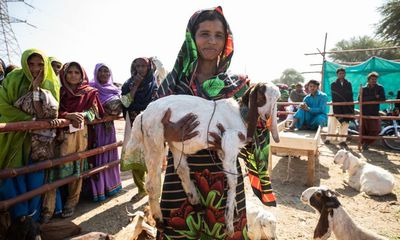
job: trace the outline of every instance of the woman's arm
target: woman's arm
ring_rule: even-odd
[[[7,120],[7,122],[26,121],[32,120],[33,116],[30,115],[22,111],[18,108],[14,107],[14,102],[18,99],[12,99],[12,94],[9,94],[9,85],[6,84],[9,82],[4,82],[2,87],[0,87],[0,115],[4,116]]]

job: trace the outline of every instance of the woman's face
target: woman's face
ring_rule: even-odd
[[[108,81],[111,75],[109,68],[105,66],[102,66],[98,71],[97,76],[98,82],[101,84],[106,84]]]
[[[219,20],[207,20],[200,23],[197,31],[195,34],[195,39],[197,47],[199,54],[202,59],[211,61],[216,60],[223,50],[226,40],[226,36],[222,22]]]
[[[143,59],[137,59],[136,61],[135,59],[134,67],[136,70],[137,74],[138,74],[143,77],[145,77],[148,71],[148,63]]]
[[[42,57],[38,55],[34,55],[30,57],[29,57],[27,61],[30,72],[34,79],[38,76],[41,71],[43,72],[44,68],[44,62]]]
[[[71,65],[68,69],[66,75],[66,80],[71,86],[75,86],[80,84],[82,80],[82,75],[80,70],[77,66],[73,65]]]
[[[50,63],[52,64],[51,65],[56,75],[57,76],[58,76],[60,71],[62,67],[62,64],[59,62],[54,61]]]

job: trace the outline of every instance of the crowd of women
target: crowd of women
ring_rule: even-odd
[[[77,62],[70,62],[63,64],[55,58],[49,58],[41,51],[34,49],[27,50],[22,54],[21,67],[6,73],[0,88],[0,123],[36,120],[49,121],[53,128],[44,130],[9,132],[0,134],[0,159],[1,169],[16,168],[90,149],[116,142],[115,129],[113,122],[93,124],[84,124],[109,115],[118,115],[122,112],[129,126],[138,114],[145,109],[150,102],[170,94],[180,94],[193,95],[212,100],[234,97],[239,98],[251,83],[247,76],[230,74],[228,70],[234,50],[232,33],[220,7],[195,12],[188,22],[184,42],[180,50],[173,69],[159,85],[154,78],[154,65],[149,58],[138,58],[133,61],[131,67],[131,76],[123,85],[121,90],[114,85],[111,68],[103,63],[96,64],[92,80],[90,81],[83,67]],[[202,199],[208,199],[197,206],[190,206],[179,179],[173,167],[172,157],[168,158],[161,200],[163,216],[163,224],[158,226],[158,239],[185,239],[189,238],[232,239],[247,239],[244,185],[242,174],[238,175],[235,218],[235,232],[233,236],[226,236],[224,232],[224,213],[226,202],[227,187],[225,174],[222,170],[222,163],[215,150],[220,148],[220,137],[225,129],[220,125],[221,133],[210,133],[213,138],[210,149],[205,149],[187,158],[193,179]],[[116,166],[91,176],[86,180],[79,179],[62,188],[50,190],[44,194],[13,206],[9,210],[12,219],[30,214],[37,220],[48,223],[54,215],[70,217],[79,201],[82,188],[89,188],[94,201],[100,201],[117,193],[121,188],[120,169]],[[0,200],[13,198],[48,183],[71,176],[78,176],[83,171],[118,159],[118,153],[116,149],[88,159],[72,162],[41,171],[1,181]],[[245,159],[254,193],[265,205],[275,205],[275,199],[267,171],[267,160],[269,145],[268,123],[260,119],[253,141],[242,150],[241,157]],[[185,140],[197,135],[196,128],[198,124],[197,116],[190,114],[175,122],[170,121],[171,111],[166,111],[163,121],[165,138],[167,142]],[[138,193],[131,200],[137,200],[145,196],[144,181],[146,169],[143,164],[137,162],[123,167],[132,171],[134,181],[138,188]],[[67,128],[58,128],[60,123],[59,118],[70,119],[71,125]]]

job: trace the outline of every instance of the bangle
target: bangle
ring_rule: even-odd
[[[40,101],[40,92],[38,91],[33,91],[33,101]]]

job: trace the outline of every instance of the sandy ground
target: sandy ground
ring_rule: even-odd
[[[315,185],[326,185],[340,193],[339,200],[355,221],[364,227],[376,232],[391,239],[400,239],[400,203],[397,196],[400,196],[400,153],[386,148],[379,143],[371,147],[370,151],[360,153],[353,142],[350,146],[353,153],[371,163],[380,166],[394,174],[396,179],[396,186],[393,194],[382,197],[369,197],[354,190],[346,185],[343,181],[345,175],[338,166],[333,164],[333,157],[338,148],[333,145],[328,146],[321,144],[320,148],[319,163],[316,167],[316,180]],[[310,207],[305,205],[300,201],[299,196],[307,187],[305,186],[307,166],[306,158],[292,160],[290,166],[290,182],[285,182],[288,172],[288,157],[273,156],[273,170],[272,175],[273,187],[277,196],[278,207],[272,208],[264,207],[274,213],[277,218],[277,234],[279,239],[312,239],[313,232],[318,220],[319,215]],[[84,232],[98,231],[112,234],[116,234],[130,222],[125,209],[133,212],[144,207],[147,201],[147,197],[135,204],[129,203],[130,199],[137,191],[129,172],[122,172],[123,190],[116,196],[100,203],[94,203],[83,197],[76,211],[76,218],[72,220],[81,226]],[[118,138],[122,140],[124,124],[121,120],[116,122]],[[332,235],[331,239],[335,239]]]

